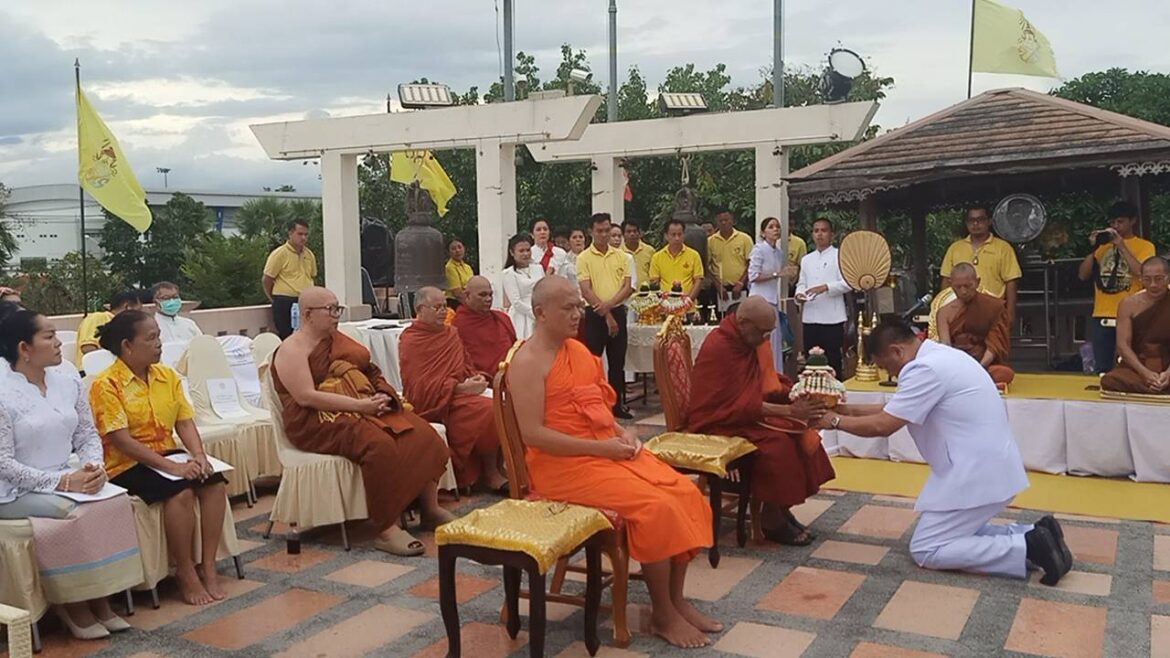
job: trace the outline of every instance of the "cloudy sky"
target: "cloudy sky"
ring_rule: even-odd
[[[192,3],[127,0],[81,3],[53,0],[5,0],[0,5],[0,181],[10,186],[75,181],[76,168],[72,62],[77,56],[83,64],[83,84],[120,141],[146,188],[162,188],[155,167],[171,167],[170,186],[178,189],[252,191],[289,182],[305,193],[319,188],[315,167],[268,161],[248,129],[248,124],[323,115],[340,116],[384,111],[385,96],[401,82],[425,76],[461,90],[476,84],[483,90],[501,74],[496,0],[333,0],[202,0]],[[786,4],[786,60],[789,66],[820,66],[828,49],[839,44],[862,53],[880,74],[895,77],[896,85],[876,118],[883,127],[897,127],[965,97],[969,0],[789,0]],[[619,0],[619,68],[638,66],[654,88],[671,66],[691,62],[704,69],[722,61],[736,84],[755,84],[772,57],[772,1],[760,0]],[[1013,0],[1053,43],[1061,73],[1067,78],[1114,66],[1170,73],[1170,3],[1157,0]],[[599,82],[606,84],[607,1],[516,0],[515,49],[533,53],[546,78],[556,69],[562,42],[587,51]],[[1046,92],[1055,82],[1046,79],[976,74],[975,92],[1001,86],[1024,86]]]

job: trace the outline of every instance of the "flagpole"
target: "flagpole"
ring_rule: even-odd
[[[88,291],[87,258],[85,227],[85,210],[84,189],[79,182],[78,186],[79,192],[81,270],[82,274],[82,312],[84,318],[88,313]],[[80,94],[80,68],[79,59],[75,58],[75,100]],[[78,147],[80,153],[80,141]]]
[[[968,81],[967,88],[967,98],[970,99],[972,95],[973,60],[975,29],[975,22],[976,0],[972,0],[971,5],[971,19],[969,43]]]

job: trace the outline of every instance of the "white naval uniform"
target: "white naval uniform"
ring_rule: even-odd
[[[884,407],[885,412],[908,422],[907,429],[932,472],[914,507],[921,515],[909,545],[914,561],[924,568],[967,571],[1024,578],[1027,572],[1025,533],[1033,528],[1030,524],[988,524],[1021,491],[1028,487],[1028,480],[1006,413],[1006,407],[985,368],[962,351],[928,340],[922,344],[915,358],[900,371],[897,392]]]

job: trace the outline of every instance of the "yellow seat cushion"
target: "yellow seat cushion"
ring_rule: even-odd
[[[438,528],[435,533],[436,545],[458,544],[525,553],[535,559],[542,575],[562,557],[600,531],[612,529],[610,521],[597,509],[553,501],[532,501],[508,499],[470,513]]]
[[[1170,404],[1170,394],[1160,394],[1140,393],[1109,391],[1102,389],[1099,394],[1102,399],[1161,404]]]
[[[645,448],[665,462],[673,467],[704,472],[723,478],[727,477],[727,468],[730,463],[756,450],[755,446],[744,438],[677,432],[668,432],[652,438],[645,444]]]

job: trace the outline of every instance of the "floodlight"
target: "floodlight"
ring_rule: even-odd
[[[454,104],[449,87],[443,84],[427,83],[398,84],[398,98],[402,107],[410,109],[421,109],[450,106]]]
[[[580,69],[572,69],[569,73],[570,80],[580,83],[586,82],[591,75],[591,72]]]
[[[660,92],[658,100],[659,108],[666,114],[683,114],[706,111],[708,107],[706,100],[700,93],[686,93]]]
[[[866,72],[866,66],[861,57],[854,51],[842,48],[833,48],[828,55],[828,65],[822,77],[822,91],[828,103],[842,102],[847,98],[854,80]]]

